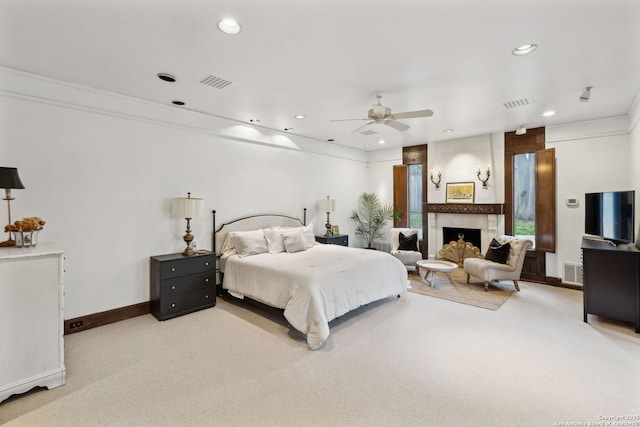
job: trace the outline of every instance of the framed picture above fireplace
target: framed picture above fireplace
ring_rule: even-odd
[[[474,204],[475,188],[475,182],[459,182],[455,183],[446,183],[446,203],[455,203],[462,204],[460,203],[470,204]]]

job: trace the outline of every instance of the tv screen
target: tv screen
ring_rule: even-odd
[[[585,194],[585,233],[588,234],[598,236],[616,243],[627,243],[635,240],[634,229],[635,220],[634,215],[635,191],[611,191],[613,192],[589,193]]]

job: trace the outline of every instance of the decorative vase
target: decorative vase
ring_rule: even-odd
[[[38,237],[40,230],[28,231],[30,232],[19,231],[13,232],[14,236],[14,239],[16,243],[16,247],[34,247],[37,245]]]

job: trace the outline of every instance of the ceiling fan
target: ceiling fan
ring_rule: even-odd
[[[377,95],[378,103],[373,105],[371,109],[368,112],[368,118],[329,120],[333,121],[371,120],[370,122],[363,125],[351,132],[354,133],[366,126],[373,124],[383,124],[400,131],[405,131],[411,127],[404,123],[397,121],[397,119],[405,119],[425,117],[430,117],[433,115],[433,111],[428,109],[409,112],[397,113],[392,113],[391,109],[382,105],[381,102],[381,95]]]

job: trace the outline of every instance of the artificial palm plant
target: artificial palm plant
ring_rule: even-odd
[[[362,193],[359,199],[358,208],[352,212],[351,218],[355,224],[355,234],[361,237],[366,243],[368,248],[372,248],[372,243],[375,239],[384,237],[385,228],[388,220],[399,218],[392,205],[383,205],[374,193]]]

